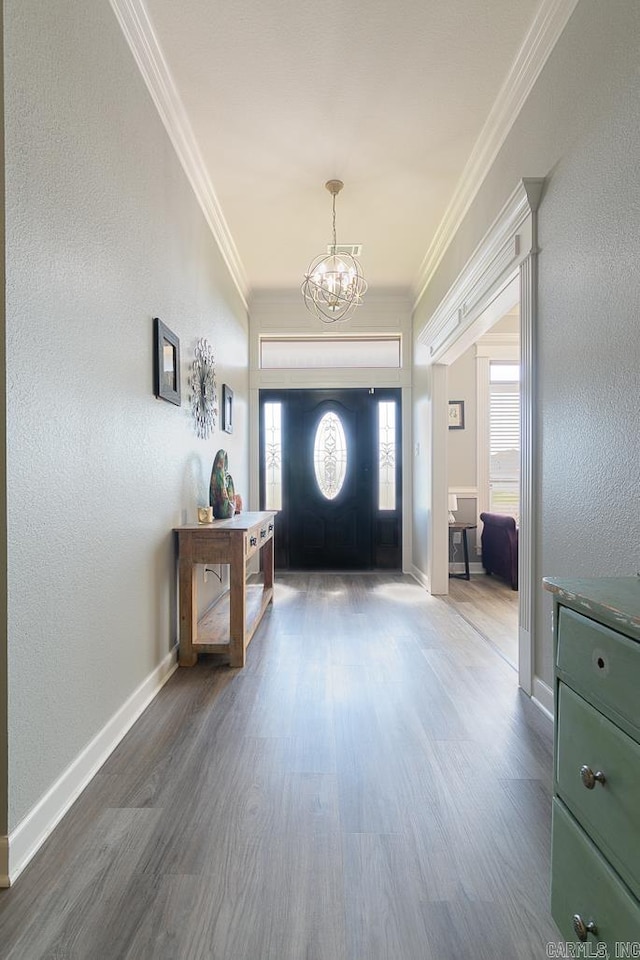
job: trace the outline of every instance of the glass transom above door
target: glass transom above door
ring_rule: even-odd
[[[317,427],[314,444],[314,469],[316,481],[321,494],[328,500],[332,500],[337,497],[345,482],[347,463],[347,447],[345,431],[338,415],[334,412],[328,412],[323,415]]]

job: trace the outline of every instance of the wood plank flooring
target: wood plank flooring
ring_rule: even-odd
[[[465,619],[517,670],[518,657],[518,613],[519,595],[517,591],[513,591],[509,584],[499,578],[482,574],[472,575],[470,581],[453,578],[449,579],[449,595],[445,600]]]
[[[538,960],[559,936],[549,916],[549,839],[552,742],[550,725],[517,689],[514,671],[456,610],[402,575],[279,575],[274,602],[251,643],[243,671],[223,666],[207,655],[194,668],[180,668],[129,733],[13,887],[0,893],[0,957],[4,960],[476,960]]]

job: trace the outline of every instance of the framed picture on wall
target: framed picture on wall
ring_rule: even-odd
[[[223,384],[223,403],[222,407],[223,411],[223,430],[228,433],[233,433],[233,391],[227,384]]]
[[[460,400],[455,400],[453,401],[449,401],[448,408],[448,424],[449,430],[459,430],[464,429],[464,401]]]
[[[180,370],[180,347],[179,338],[158,318],[154,318],[153,336],[154,340],[153,354],[154,368],[154,395],[176,405],[181,405]]]

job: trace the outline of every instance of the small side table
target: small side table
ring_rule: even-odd
[[[477,524],[461,522],[449,523],[449,531],[461,531],[463,548],[465,571],[464,573],[449,573],[449,578],[456,578],[470,580],[469,557],[467,531],[477,528]]]

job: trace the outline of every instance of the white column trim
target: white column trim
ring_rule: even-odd
[[[518,560],[519,604],[519,684],[527,694],[532,695],[535,672],[534,653],[534,616],[535,606],[533,592],[535,573],[535,536],[536,502],[534,496],[534,482],[536,462],[535,427],[535,338],[534,334],[537,311],[537,211],[532,212],[534,232],[531,254],[520,266],[520,314],[521,336],[520,360],[521,370],[521,444],[520,467],[520,508]]]
[[[476,385],[477,407],[476,415],[477,423],[477,483],[478,488],[477,509],[477,523],[480,524],[480,513],[488,510],[489,504],[487,494],[489,483],[489,374],[490,360],[488,356],[476,356]],[[479,551],[480,538],[477,537],[477,546]]]
[[[447,366],[443,364],[434,364],[431,368],[431,409],[432,413],[430,462],[432,502],[429,512],[429,528],[427,532],[429,546],[428,553],[428,576],[431,593],[438,595],[448,595],[449,541],[447,488],[448,466],[448,375]]]
[[[413,541],[412,513],[409,505],[413,503],[413,456],[412,387],[403,385],[401,392],[402,435],[401,441],[402,483],[402,569],[404,573],[412,573]]]

